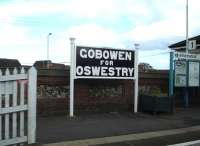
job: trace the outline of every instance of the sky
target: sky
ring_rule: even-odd
[[[69,37],[76,37],[76,45],[84,45],[89,46],[121,48],[130,49],[134,49],[134,44],[139,44],[139,62],[144,62],[148,63],[157,69],[169,69],[169,45],[185,39],[185,15],[186,0],[0,0],[0,58],[5,58],[18,59],[22,64],[31,65],[37,60],[43,60],[47,59],[47,36],[50,32],[52,34],[49,38],[49,57],[53,62],[60,63],[70,63],[70,46]],[[189,0],[189,36],[191,37],[199,34],[200,26],[200,0]]]

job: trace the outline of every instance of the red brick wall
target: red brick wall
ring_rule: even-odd
[[[61,77],[57,76],[59,77],[53,76],[39,76],[38,79],[38,85],[65,85],[69,82],[67,78],[65,77]]]
[[[166,93],[168,93],[168,79],[169,81],[168,75],[168,71],[166,70],[152,70],[154,71],[144,72],[140,72],[139,75],[139,87],[145,86],[149,86],[150,87],[155,86],[159,88],[160,88],[161,92]]]
[[[133,98],[134,92],[134,84],[133,80],[100,80],[102,79],[96,80],[91,79],[85,80],[81,79],[75,81],[75,100],[74,98],[75,106],[75,113],[86,112],[104,112],[123,111],[132,110],[134,102]],[[38,113],[44,115],[59,113],[67,113],[69,108],[69,97],[39,97],[38,100]],[[139,86],[150,86],[154,85],[155,86],[162,87],[164,91],[167,91],[168,83],[167,72],[164,73],[159,71],[155,73],[139,73]],[[64,86],[69,86],[69,76],[67,76],[69,72],[55,74],[51,73],[50,75],[44,73],[44,70],[42,74],[38,73],[38,86],[42,85],[59,86],[57,85]],[[92,96],[90,92],[91,88],[97,87],[97,89],[105,86],[113,88],[120,87],[119,89],[122,90],[121,96],[117,95],[107,96],[106,94],[100,97],[98,96]]]
[[[39,98],[37,101],[37,113],[40,115],[46,116],[47,115],[51,115],[60,114],[67,113],[68,109],[68,102],[67,97],[57,98],[53,97],[49,97],[47,98]]]
[[[90,112],[110,112],[123,110],[129,110],[130,107],[133,102],[132,97],[133,99],[133,81],[123,80],[78,80],[76,81],[75,82],[75,112],[81,112],[85,111]],[[96,96],[92,96],[89,90],[95,86],[100,87],[104,86],[113,87],[119,87],[120,85],[122,91],[122,95],[118,96],[112,95],[114,96],[102,96],[100,97]]]

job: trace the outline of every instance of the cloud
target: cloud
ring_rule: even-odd
[[[150,23],[145,23],[132,27],[132,28],[128,33],[127,31],[126,38],[127,38],[131,39],[141,44],[141,49],[147,49],[151,50],[154,49],[158,49],[165,50],[171,44],[181,40],[185,39],[186,31],[186,19],[185,14],[186,14],[185,10],[186,3],[181,0],[174,0],[172,1],[166,1],[163,8],[163,1],[157,1],[152,4],[152,8],[155,8],[150,12],[153,12],[152,16],[153,15],[160,17],[158,20],[153,21]],[[196,11],[200,11],[197,5],[197,0],[192,0],[190,1],[189,2],[189,36],[194,36],[199,34],[198,30],[200,29],[200,22],[198,19],[200,16],[200,14]]]
[[[133,48],[133,43],[140,43],[141,54],[141,58],[149,54],[167,50],[167,46],[171,43],[174,43],[185,38],[185,3],[181,0],[170,0],[166,1],[144,0],[100,0],[61,0],[57,1],[53,0],[43,0],[39,1],[33,0],[13,0],[13,1],[1,4],[0,5],[0,48],[5,48],[0,57],[14,58],[18,58],[23,62],[32,62],[39,59],[46,59],[46,36],[50,28],[43,30],[40,29],[40,22],[46,21],[39,18],[38,16],[46,16],[42,18],[49,18],[48,23],[54,21],[53,17],[62,15],[64,19],[57,23],[62,23],[62,21],[73,21],[72,24],[68,25],[63,29],[59,29],[55,23],[55,27],[51,26],[50,29],[54,32],[50,39],[50,56],[53,61],[58,62],[69,62],[70,52],[69,37],[76,37],[76,44],[94,46],[102,46],[128,48]],[[198,0],[189,0],[189,16],[190,36],[197,34],[200,28],[200,22],[198,18],[200,17]],[[159,68],[158,61],[162,61],[161,67],[168,67],[167,61],[163,61],[163,57],[168,60],[168,58],[159,55],[152,58],[148,57],[142,60],[143,61],[152,63],[155,66]],[[32,20],[32,16],[34,16],[34,21],[37,21],[38,25],[36,26],[31,25]],[[18,23],[19,21],[30,22],[30,25],[23,24],[23,26]],[[124,29],[119,30],[119,26]],[[38,29],[40,31],[34,31]]]
[[[81,44],[88,45],[92,45],[97,46],[95,45],[106,46],[113,46],[111,45],[117,46],[121,45],[119,39],[120,41],[120,35],[115,32],[111,30],[95,24],[87,24],[85,25],[75,26],[68,29],[68,35],[73,37],[77,38],[77,41]]]
[[[65,7],[66,6],[55,2],[49,1],[49,3],[46,2],[48,1],[34,1],[20,0],[16,0],[11,3],[7,3],[0,6],[1,11],[0,18],[9,19],[15,19],[19,17],[43,14],[49,14],[62,11]]]
[[[26,34],[28,34],[28,29],[24,27],[20,27],[8,24],[6,25],[1,25],[0,30],[1,34],[0,32],[0,39],[1,45],[7,45],[11,43],[15,44],[16,45],[22,44],[22,43],[24,44],[28,42],[23,40],[26,40],[26,36],[27,38]],[[27,41],[29,42],[32,40]]]
[[[70,1],[67,7],[67,12],[70,12],[71,15],[79,17],[96,18],[106,18],[114,18],[129,15],[136,15],[145,16],[148,14],[148,10],[146,6],[147,5],[145,5],[139,1],[133,0],[125,0],[127,1],[121,0],[100,0],[102,1],[96,0],[83,0],[85,1],[79,0]]]
[[[106,47],[115,47],[120,48],[120,47],[124,48],[124,43],[123,45],[122,39],[119,34],[111,30],[95,24],[87,24],[83,25],[79,25],[68,28],[66,31],[58,33],[59,34],[54,34],[51,36],[50,45],[50,53],[51,59],[52,59],[57,62],[70,62],[70,43],[69,39],[70,37],[74,37],[76,38],[75,43],[76,41],[76,45],[95,46]]]
[[[135,0],[100,0],[102,1],[96,0],[62,0],[58,1],[50,0],[43,0],[39,1],[31,0],[15,0],[11,2],[13,3],[7,3],[0,5],[1,15],[0,13],[0,18],[7,21],[14,19],[14,20],[21,17],[30,16],[42,15],[61,14],[66,15],[66,17],[70,17],[85,18],[94,19],[99,18],[116,19],[125,16],[147,16],[149,15],[149,11],[148,7],[145,3]]]
[[[171,20],[166,20],[155,22],[151,24],[138,26],[134,28],[133,29],[130,33],[129,36],[133,36],[133,39],[139,41],[146,41],[160,39],[166,38],[170,36],[180,36],[184,35],[185,31],[185,26],[183,25],[183,21],[176,22],[176,19],[169,19]]]
[[[165,50],[155,49],[153,50],[140,50],[139,53],[139,62],[144,62],[148,63],[156,69],[169,69],[169,52]]]
[[[30,33],[30,29],[29,28],[17,26],[10,24],[2,25],[1,23],[0,28],[0,48],[2,51],[0,55],[1,58],[13,58],[21,60],[22,62],[29,63],[33,63],[34,61],[39,59],[42,58],[43,54],[44,53],[40,50],[43,50],[44,45],[42,44],[45,42],[41,41],[45,39],[41,38],[42,37],[35,38],[34,39]]]

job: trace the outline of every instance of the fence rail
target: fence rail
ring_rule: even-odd
[[[36,123],[36,89],[37,73],[34,67],[32,67],[26,73],[24,68],[21,68],[19,72],[17,68],[15,68],[12,70],[6,69],[5,71],[1,70],[0,71],[0,146],[23,144],[24,143],[35,143]]]

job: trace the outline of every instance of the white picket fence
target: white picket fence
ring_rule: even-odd
[[[7,69],[4,71],[0,69],[0,146],[13,145],[17,145],[30,144],[35,143],[36,131],[36,97],[37,77],[37,73],[36,69],[32,66],[26,73],[24,68],[19,69],[15,68],[12,70]]]

